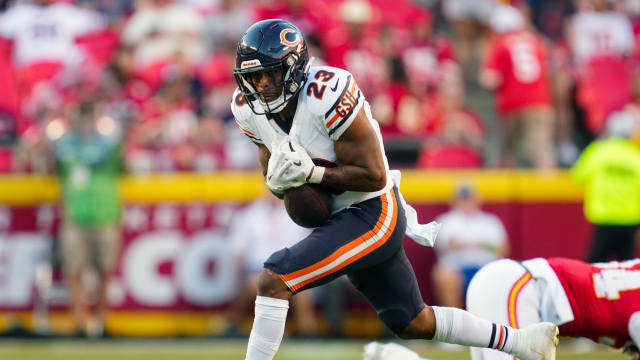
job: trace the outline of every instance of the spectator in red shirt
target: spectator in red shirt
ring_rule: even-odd
[[[452,43],[444,34],[435,33],[433,26],[433,20],[431,14],[425,10],[420,8],[415,8],[411,15],[407,19],[410,25],[410,43],[402,50],[402,58],[409,77],[418,81],[430,88],[435,88],[446,72],[459,72],[458,64]]]
[[[339,17],[342,23],[328,31],[324,36],[324,42],[327,56],[326,60],[328,65],[347,69],[357,79],[359,88],[368,94],[375,94],[386,80],[385,65],[385,60],[380,51],[380,33],[377,28],[375,9],[365,0],[348,0],[337,7]]]
[[[335,10],[335,0],[328,1],[326,0],[268,0],[266,1],[256,2],[253,5],[253,12],[257,19],[265,19],[274,18],[283,19],[295,24],[307,35],[317,35],[333,25],[327,22],[337,21],[329,18],[335,15],[331,12]]]
[[[479,80],[482,85],[495,91],[498,111],[504,119],[504,139],[501,160],[502,165],[511,167],[519,164],[521,157],[538,169],[549,169],[555,167],[555,159],[553,153],[554,123],[554,114],[548,77],[547,54],[543,40],[539,36],[525,28],[525,19],[517,8],[507,5],[501,5],[494,10],[490,19],[490,25],[496,36],[491,43],[483,68],[480,72]]]
[[[19,108],[19,95],[17,89],[17,83],[15,78],[15,74],[13,70],[13,65],[11,59],[11,42],[0,37],[0,82],[4,85],[0,89],[0,112],[4,113],[10,116],[14,117],[18,114]]]
[[[458,68],[457,72],[450,72],[443,77],[436,93],[430,97],[429,105],[425,110],[428,115],[426,120],[427,142],[420,152],[417,165],[422,168],[468,168],[481,167],[483,163],[482,149],[484,141],[484,130],[482,122],[479,116],[469,108],[465,107],[465,92],[461,73]]]
[[[425,8],[412,7],[405,19],[408,26],[406,41],[400,44],[395,44],[400,50],[397,55],[391,50],[391,59],[387,59],[387,71],[389,75],[381,91],[369,97],[376,119],[381,125],[382,132],[387,141],[391,137],[400,135],[404,136],[423,137],[426,132],[416,129],[425,127],[426,120],[417,120],[426,118],[423,113],[432,111],[427,103],[428,96],[436,92],[441,80],[449,76],[460,76],[460,70],[451,44],[447,37],[434,31],[432,16]],[[421,103],[428,107],[424,111],[420,109]]]
[[[585,112],[585,125],[593,137],[603,130],[607,118],[610,113],[620,109],[632,100],[632,81],[631,60],[635,50],[634,36],[632,25],[627,16],[614,10],[610,2],[602,0],[591,0],[581,2],[580,11],[573,16],[568,27],[568,36],[576,80],[576,100]]]
[[[189,95],[191,79],[188,74],[182,73],[178,67],[174,67],[172,72],[166,72],[163,85],[154,97],[144,103],[141,108],[141,122],[134,125],[130,132],[127,147],[127,166],[131,171],[138,172],[158,171],[163,172],[192,170],[196,154],[194,139],[199,127],[193,100]]]

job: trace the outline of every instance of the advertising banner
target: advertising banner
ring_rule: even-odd
[[[240,281],[227,234],[235,212],[265,191],[263,181],[259,174],[222,173],[204,176],[196,174],[126,177],[122,180],[122,195],[125,204],[122,215],[122,243],[116,274],[108,289],[110,308],[105,326],[113,335],[156,336],[197,335],[214,334],[224,326],[223,312],[233,299]],[[474,184],[483,202],[483,209],[496,214],[505,225],[511,247],[511,257],[517,259],[545,256],[585,257],[592,229],[582,214],[581,192],[573,185],[566,173],[542,176],[533,172],[406,172],[401,189],[407,201],[413,204],[424,223],[447,211],[456,183],[463,178]],[[16,326],[31,329],[38,328],[38,317],[45,319],[45,328],[60,331],[71,328],[67,308],[68,296],[60,271],[57,235],[61,216],[55,204],[59,195],[58,185],[53,178],[11,176],[0,179],[0,255],[0,332]],[[414,268],[425,302],[435,304],[431,284],[431,267],[435,261],[434,251],[405,239],[405,248]]]

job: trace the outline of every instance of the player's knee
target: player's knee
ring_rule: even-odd
[[[283,299],[288,299],[292,294],[282,279],[278,278],[280,277],[272,271],[268,269],[263,269],[261,273],[259,274],[257,282],[257,295]]]
[[[420,334],[422,333],[420,323],[416,321],[421,315],[416,316],[400,308],[394,309],[386,309],[378,314],[381,320],[395,335],[403,339],[408,339],[425,338]]]
[[[412,320],[409,323],[400,333],[396,333],[401,339],[432,339],[435,333],[435,317],[431,308],[427,306]]]

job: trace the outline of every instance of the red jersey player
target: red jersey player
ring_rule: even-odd
[[[505,259],[492,262],[481,269],[470,283],[467,294],[467,307],[470,312],[495,322],[516,328],[542,321],[549,321],[559,325],[560,336],[585,337],[597,342],[618,348],[624,347],[633,358],[638,359],[637,345],[640,341],[640,258],[629,261],[591,264],[577,260],[562,258],[537,258],[521,262]],[[511,356],[488,349],[471,348],[472,360],[488,360],[511,359]]]
[[[605,0],[592,0],[585,2],[587,6],[574,14],[568,23],[567,30],[567,35],[572,57],[576,84],[576,99],[579,105],[584,109],[586,126],[594,135],[603,131],[609,113],[620,109],[633,100],[633,56],[636,51],[632,24],[626,15],[615,10],[613,3]]]

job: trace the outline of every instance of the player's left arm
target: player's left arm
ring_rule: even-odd
[[[378,137],[367,116],[362,106],[353,121],[349,126],[334,143],[334,149],[338,160],[339,166],[332,168],[326,168],[322,178],[321,183],[333,188],[348,191],[359,191],[368,192],[380,190],[387,184],[386,170],[382,154],[382,149]]]

